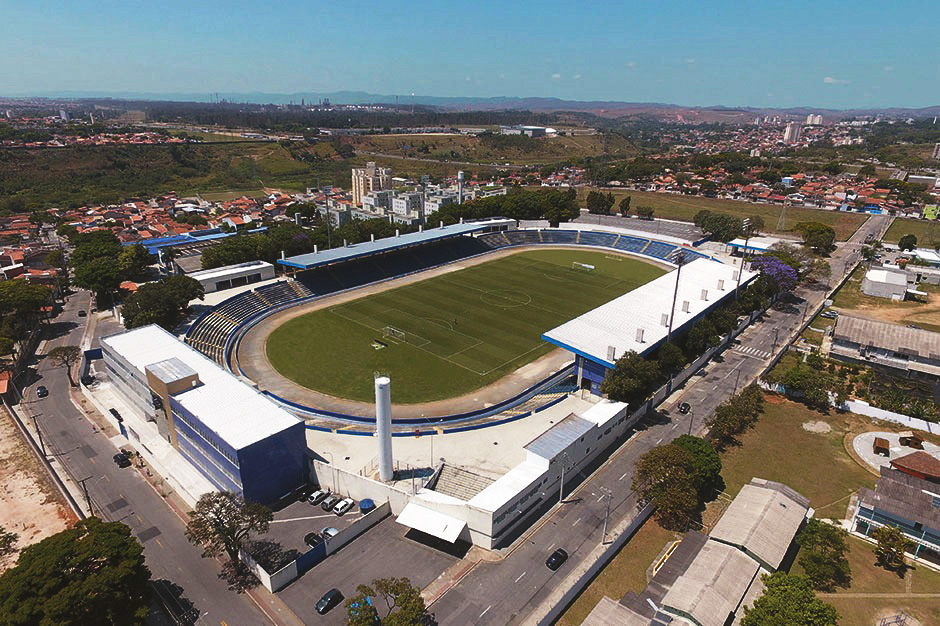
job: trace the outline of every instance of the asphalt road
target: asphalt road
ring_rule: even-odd
[[[24,415],[34,414],[43,435],[47,452],[57,458],[74,480],[84,480],[96,515],[110,521],[120,521],[128,525],[144,546],[147,564],[164,600],[180,613],[188,613],[188,624],[258,625],[272,623],[248,597],[231,592],[217,576],[221,568],[216,560],[200,558],[201,551],[189,543],[183,535],[184,524],[136,468],[118,468],[111,460],[117,449],[69,399],[69,388],[65,373],[39,353],[33,364],[33,381],[24,391],[26,400],[20,407]],[[77,317],[78,308],[89,310],[89,296],[83,292],[71,296],[63,311],[47,329],[45,351],[61,345],[80,345],[86,318]],[[50,391],[48,398],[36,399],[35,387],[40,384],[45,385]]]
[[[652,448],[691,430],[697,434],[718,405],[743,386],[753,381],[765,368],[772,354],[787,343],[787,339],[825,298],[825,289],[804,288],[797,291],[791,301],[779,303],[749,329],[717,360],[707,365],[705,376],[695,376],[661,405],[658,416],[649,418],[645,429],[637,431],[591,479],[585,482],[538,527],[505,558],[497,562],[483,562],[430,608],[440,624],[518,624],[537,607],[575,564],[584,559],[601,541],[607,504],[605,493],[610,492],[610,528],[636,514],[637,508],[631,485],[635,460]],[[867,234],[872,231],[878,239],[891,222],[888,218],[874,217],[864,224],[847,243],[834,252],[830,260],[833,285],[851,266]],[[560,546],[570,554],[568,562],[553,573],[543,564],[548,555]],[[695,407],[689,416],[679,415],[674,407],[683,400]]]

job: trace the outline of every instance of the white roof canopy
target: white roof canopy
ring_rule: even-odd
[[[443,514],[420,505],[413,501],[407,504],[396,520],[400,524],[431,535],[449,542],[454,543],[467,525],[465,521]]]

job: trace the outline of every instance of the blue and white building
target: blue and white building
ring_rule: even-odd
[[[306,482],[306,444],[304,423],[278,406],[257,390],[239,380],[212,361],[157,325],[151,325],[101,339],[102,354],[106,370],[114,389],[139,416],[154,423],[161,436],[191,465],[217,489],[241,494],[248,500],[269,505]]]

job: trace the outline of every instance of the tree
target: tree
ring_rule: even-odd
[[[819,591],[832,592],[837,587],[848,587],[851,581],[851,569],[847,558],[848,546],[846,541],[847,533],[842,529],[815,519],[811,519],[797,537],[797,543],[800,547],[798,562],[815,589]]]
[[[619,210],[621,216],[625,217],[629,214],[632,197],[628,195],[621,199],[618,206]]]
[[[148,582],[151,574],[146,566],[142,547],[126,525],[116,522],[108,523],[94,517],[77,522],[74,526],[23,549],[15,566],[0,577],[0,624],[49,624],[82,626],[92,624],[130,625],[143,623],[148,613],[150,596]]]
[[[763,409],[763,396],[761,390],[756,384],[751,384],[739,393],[717,407],[712,416],[706,421],[706,425],[709,429],[709,438],[716,446],[721,447],[737,443],[737,436],[753,425],[758,418]]]
[[[810,626],[837,626],[838,614],[833,606],[816,597],[809,579],[803,576],[789,574],[783,571],[763,576],[765,588],[763,595],[756,599],[751,607],[745,607],[745,613],[741,622],[741,626],[787,626],[791,625]]]
[[[891,526],[882,526],[872,531],[872,537],[877,540],[876,557],[876,563],[887,570],[902,573],[906,568],[904,561],[905,552],[915,544],[898,529]]]
[[[601,385],[601,392],[613,400],[627,403],[632,405],[639,404],[646,400],[660,374],[659,365],[656,361],[644,358],[634,351],[629,351],[617,360],[613,369],[608,371]]]
[[[763,217],[757,215],[753,215],[748,218],[750,220],[749,224],[749,228],[751,236],[759,235],[764,230],[765,224]]]
[[[685,363],[685,357],[681,349],[672,342],[664,344],[659,348],[657,358],[660,369],[664,374],[671,375],[679,371]]]
[[[114,263],[123,249],[120,242],[113,232],[105,230],[99,230],[90,232],[78,234],[70,238],[70,242],[75,245],[75,249],[71,252],[70,259],[73,267],[77,268],[95,259],[104,258]]]
[[[898,246],[900,250],[905,251],[911,251],[916,249],[918,241],[916,235],[908,233],[904,235],[899,239]]]
[[[202,299],[204,295],[204,288],[196,279],[183,275],[175,275],[154,283],[148,283],[143,285],[125,301],[122,311],[124,323],[127,328],[134,328],[151,324],[157,324],[168,330],[175,328],[184,317],[190,301],[194,299]]]
[[[224,553],[228,556],[230,563],[237,569],[241,568],[240,550],[251,534],[265,534],[273,517],[272,511],[263,505],[253,502],[247,501],[239,495],[229,491],[204,493],[197,502],[194,510],[190,512],[185,534],[190,543],[203,546],[203,557],[214,557]]]
[[[686,530],[696,518],[700,504],[695,481],[696,464],[693,454],[684,448],[671,444],[666,444],[651,449],[637,460],[632,486],[642,504],[652,503],[656,508],[656,520],[665,528],[671,530]]]
[[[827,225],[816,222],[800,222],[795,226],[795,230],[801,233],[806,246],[819,253],[825,254],[832,250],[835,242],[835,233],[834,229]]]
[[[636,210],[636,215],[642,219],[653,220],[654,216],[654,208],[647,206],[639,206]]]
[[[586,203],[588,210],[591,214],[602,214],[606,215],[610,213],[610,210],[614,202],[614,198],[612,194],[606,194],[596,191],[590,191],[587,196]]]
[[[694,463],[693,468],[693,479],[701,500],[706,500],[710,498],[716,489],[723,486],[721,475],[722,463],[718,453],[712,444],[701,438],[688,435],[680,435],[671,444],[686,450],[692,455]]]
[[[45,256],[44,261],[47,266],[60,269],[64,269],[67,265],[65,257],[61,250],[56,249],[50,252]]]
[[[80,361],[82,357],[82,350],[77,346],[59,346],[50,350],[47,356],[56,366],[65,368],[66,374],[71,387],[76,387],[77,385],[73,379],[71,371],[72,366]]]
[[[19,536],[15,533],[7,531],[3,526],[0,526],[0,560],[12,554],[16,551],[16,546],[19,539]]]
[[[413,585],[408,578],[389,577],[375,580],[369,585],[357,585],[357,594],[346,601],[348,623],[352,626],[371,626],[376,623],[385,626],[420,626],[425,623],[428,616],[426,606],[418,588]],[[367,599],[376,599],[370,603]]]
[[[96,302],[100,307],[102,303],[110,303],[112,295],[117,289],[121,283],[121,275],[120,270],[114,258],[100,257],[91,260],[75,267],[75,284],[79,287],[91,290],[95,295]]]
[[[709,212],[709,214],[700,219],[700,226],[704,232],[710,235],[712,239],[719,242],[726,243],[740,236],[743,232],[743,222],[740,218],[726,214]],[[700,217],[703,212],[699,212],[695,217]]]
[[[148,267],[153,261],[153,257],[142,244],[137,243],[133,245],[124,247],[121,251],[118,257],[118,265],[123,275],[128,278],[135,278],[143,275]]]
[[[777,258],[772,256],[762,256],[753,260],[752,264],[752,268],[758,270],[767,283],[772,289],[774,293],[786,292],[792,290],[796,285],[798,281],[798,273],[789,265]]]

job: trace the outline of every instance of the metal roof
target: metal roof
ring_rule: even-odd
[[[169,359],[155,363],[146,366],[146,370],[150,371],[153,375],[163,383],[168,384],[197,374],[197,372],[178,358],[174,357]]]
[[[414,501],[410,501],[395,520],[398,523],[452,543],[456,541],[467,525],[465,521],[422,506]]]
[[[844,315],[839,315],[832,338],[837,340],[899,352],[910,355],[933,359],[940,359],[940,333],[919,329],[913,329],[895,324]]]
[[[157,325],[149,325],[101,339],[103,344],[120,355],[143,375],[146,367],[176,358],[197,373],[202,385],[177,394],[172,397],[194,415],[207,427],[236,450],[240,450],[297,424],[300,420],[281,408],[255,389],[242,382],[203,355]]]
[[[554,459],[568,448],[572,443],[580,438],[596,426],[594,422],[586,420],[572,413],[541,434],[524,447],[524,449],[548,460]]]
[[[304,269],[310,269],[319,266],[377,254],[405,247],[418,245],[480,231],[490,227],[489,223],[466,223],[450,225],[398,236],[385,238],[311,253],[293,256],[286,259],[279,259],[278,264]]]
[[[809,510],[809,504],[807,500],[795,492],[778,484],[756,478],[743,487],[726,510],[710,534],[713,539],[741,548],[758,559],[766,567],[778,569],[793,539],[800,528]]]
[[[617,358],[632,350],[640,354],[646,353],[667,337],[668,317],[676,288],[676,269],[568,322],[544,333],[541,338],[608,367],[613,367]],[[737,283],[737,268],[705,259],[696,259],[682,267],[674,309],[673,332],[679,332],[689,322],[703,314],[725,298],[733,294]],[[742,287],[757,276],[757,272],[745,271],[740,279]],[[609,358],[609,348],[613,348],[614,356]]]
[[[273,265],[263,261],[252,261],[193,272],[188,274],[189,277],[198,280],[205,280],[230,276],[234,275],[238,275],[246,271],[254,269],[261,269],[269,267],[273,269]]]

